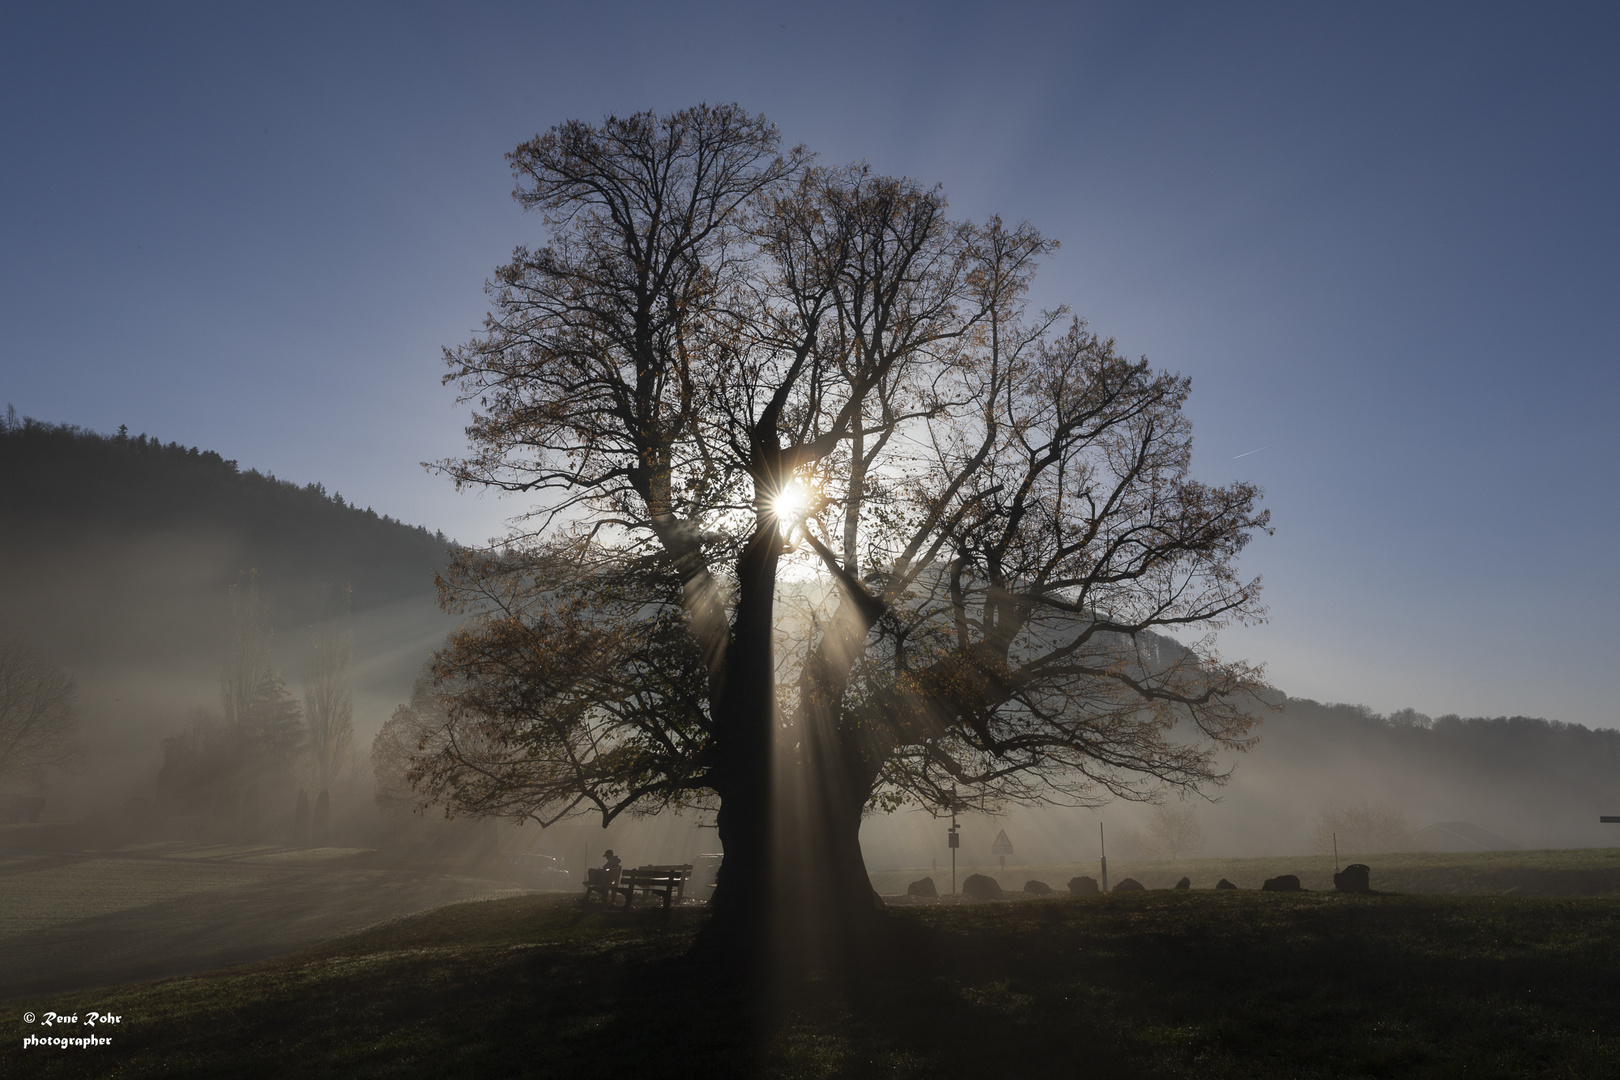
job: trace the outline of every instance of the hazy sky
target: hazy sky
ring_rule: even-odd
[[[439,381],[441,347],[468,339],[485,311],[484,277],[538,226],[514,206],[503,153],[563,119],[736,100],[833,163],[854,160],[944,185],[958,215],[1028,219],[1064,245],[1042,274],[1038,300],[1070,303],[1125,350],[1193,376],[1198,474],[1263,484],[1278,532],[1252,546],[1244,565],[1266,576],[1271,624],[1223,638],[1227,654],[1268,661],[1274,682],[1294,695],[1463,714],[1529,713],[1606,726],[1620,721],[1615,635],[1620,276],[1620,9],[1611,5],[685,4],[205,5],[6,5],[0,15],[0,399],[30,416],[196,444],[300,483],[319,479],[357,503],[476,542],[496,534],[514,504],[459,495],[416,463],[456,452],[464,419]]]

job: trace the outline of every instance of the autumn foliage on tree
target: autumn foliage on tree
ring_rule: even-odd
[[[471,617],[437,656],[433,675],[445,722],[417,736],[409,767],[420,798],[464,812],[550,820],[581,811],[612,817],[691,805],[714,807],[726,857],[714,899],[719,924],[752,925],[791,908],[800,926],[862,924],[874,911],[857,835],[864,811],[909,801],[938,810],[1037,801],[1088,803],[1219,782],[1219,752],[1249,745],[1259,673],[1215,654],[1209,634],[1224,623],[1259,618],[1258,583],[1238,576],[1236,556],[1268,520],[1252,485],[1210,486],[1190,478],[1189,381],[1128,358],[1065,311],[1029,313],[1024,300],[1038,261],[1056,246],[1029,227],[951,220],[940,191],[857,167],[823,168],[738,106],[560,124],[510,154],[520,204],[539,215],[545,242],[517,250],[489,287],[492,309],[481,336],[446,353],[447,379],[473,409],[468,457],[440,464],[459,484],[521,495],[529,511],[499,550],[464,553],[440,580],[446,605]]]

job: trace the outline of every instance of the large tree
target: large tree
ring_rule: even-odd
[[[1023,300],[1038,259],[1054,247],[1030,228],[951,221],[941,192],[858,168],[815,168],[800,149],[781,154],[775,128],[733,106],[560,125],[510,154],[520,203],[540,213],[548,242],[518,251],[490,286],[493,308],[481,337],[446,354],[451,381],[474,408],[470,457],[443,464],[459,483],[525,494],[533,507],[501,551],[464,555],[442,579],[446,603],[475,616],[438,656],[436,675],[448,710],[445,730],[420,742],[413,775],[424,798],[473,812],[549,819],[586,809],[611,817],[682,805],[713,805],[726,857],[714,899],[721,925],[756,926],[789,907],[800,933],[861,926],[873,912],[857,831],[867,808],[910,800],[935,808],[989,807],[1009,800],[1085,802],[1220,781],[1219,749],[1247,746],[1258,673],[1215,656],[1208,634],[1226,621],[1259,618],[1258,583],[1236,575],[1235,556],[1267,520],[1252,486],[1211,487],[1191,480],[1186,380],[1127,359],[1063,310],[1030,316]],[[1153,631],[1189,631],[1192,645],[1174,645]]]

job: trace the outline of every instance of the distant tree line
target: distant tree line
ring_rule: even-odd
[[[48,423],[29,418],[18,419],[10,406],[6,417],[0,420],[0,459],[5,465],[4,491],[8,498],[23,500],[19,508],[30,507],[79,516],[99,516],[109,504],[129,517],[167,524],[175,519],[176,512],[185,517],[197,517],[201,488],[217,497],[234,489],[244,493],[218,509],[250,509],[259,520],[289,513],[301,518],[335,511],[410,530],[441,548],[448,540],[442,532],[431,533],[423,526],[409,526],[369,507],[362,510],[316,481],[302,486],[253,469],[241,471],[236,460],[224,458],[216,452],[140,434],[131,436],[124,425],[112,436],[86,430],[75,425]]]
[[[349,503],[317,482],[301,486],[249,469],[215,452],[121,430],[112,436],[6,414],[0,426],[0,556],[30,572],[0,583],[0,612],[13,621],[47,627],[61,621],[65,588],[80,608],[101,610],[100,626],[80,623],[55,636],[64,660],[91,661],[112,648],[135,648],[147,657],[156,645],[149,633],[120,646],[123,622],[154,622],[157,610],[215,603],[237,574],[255,567],[277,591],[277,614],[295,624],[307,623],[325,602],[325,592],[337,581],[352,586],[356,611],[401,599],[432,597],[435,574],[448,558],[449,538]],[[40,591],[45,579],[56,583],[52,590]]]
[[[1270,787],[1287,774],[1320,802],[1309,809],[1318,815],[1316,842],[1338,830],[1342,852],[1346,833],[1369,835],[1364,844],[1352,840],[1351,848],[1394,850],[1411,839],[1403,833],[1437,820],[1468,820],[1529,846],[1564,844],[1588,836],[1599,815],[1620,804],[1620,730],[1525,716],[1465,717],[1455,714],[1432,717],[1408,708],[1383,715],[1366,707],[1290,698],[1282,715],[1270,723],[1255,757],[1243,765]]]
[[[1334,733],[1339,739],[1386,746],[1404,760],[1519,773],[1541,777],[1604,777],[1612,784],[1620,775],[1620,730],[1525,716],[1465,717],[1451,713],[1434,718],[1410,708],[1382,715],[1363,705],[1325,704],[1308,699],[1288,698],[1286,712],[1309,729]]]

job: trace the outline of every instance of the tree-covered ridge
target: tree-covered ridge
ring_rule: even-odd
[[[182,517],[196,514],[202,504],[188,497],[210,487],[222,492],[234,489],[249,494],[260,518],[298,507],[306,512],[344,511],[389,525],[400,525],[441,547],[447,540],[442,531],[435,533],[345,501],[339,492],[328,493],[321,482],[302,486],[253,469],[241,470],[236,460],[223,458],[219,453],[142,434],[130,436],[124,426],[110,436],[65,423],[55,424],[9,415],[0,421],[0,460],[7,468],[0,485],[10,505],[22,511],[31,508],[84,517],[106,516],[109,510],[129,519],[168,525]]]
[[[1576,723],[1526,716],[1466,717],[1453,713],[1433,718],[1410,707],[1382,715],[1366,705],[1318,702],[1308,698],[1287,698],[1288,712],[1310,715],[1313,719],[1360,726],[1422,744],[1450,744],[1458,748],[1466,745],[1535,746],[1560,746],[1560,753],[1597,752],[1620,754],[1620,728],[1594,728]]]
[[[1413,830],[1438,822],[1468,822],[1522,847],[1563,847],[1614,844],[1613,825],[1599,824],[1599,814],[1620,814],[1620,730],[1525,716],[1465,717],[1453,714],[1432,718],[1408,708],[1383,715],[1364,706],[1290,698],[1270,722],[1256,751],[1239,765],[1216,843],[1238,850],[1288,850],[1309,835],[1312,825],[1336,808],[1383,807],[1398,810]]]
[[[127,538],[133,533],[185,533],[224,540],[234,548],[231,571],[258,568],[267,581],[317,579],[352,582],[357,605],[365,606],[404,595],[432,591],[432,574],[444,562],[447,537],[349,503],[317,482],[302,486],[239,465],[215,452],[121,430],[111,436],[68,425],[16,418],[13,412],[0,423],[0,545],[20,555],[44,553],[61,546]]]
[[[1526,716],[1464,717],[1452,713],[1433,718],[1409,708],[1382,715],[1363,705],[1321,703],[1305,698],[1288,698],[1285,715],[1296,724],[1274,724],[1270,737],[1326,737],[1340,742],[1379,747],[1401,761],[1431,763],[1437,767],[1469,767],[1519,773],[1545,784],[1557,777],[1582,777],[1594,784],[1620,788],[1620,728],[1590,728],[1581,724]]]

